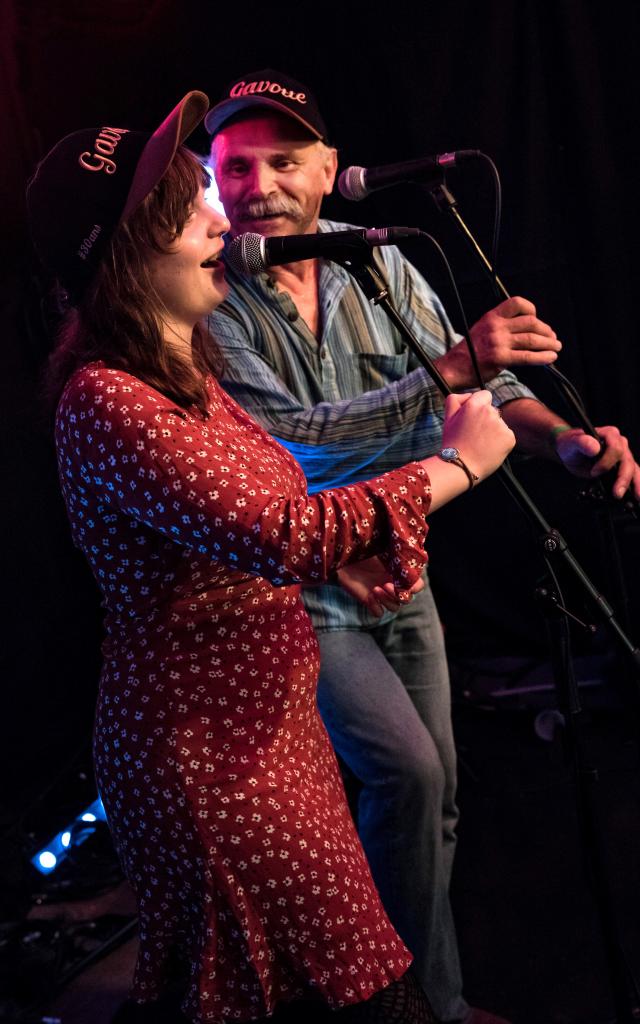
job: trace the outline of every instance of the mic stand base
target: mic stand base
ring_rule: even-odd
[[[596,766],[589,763],[584,738],[584,713],[572,659],[568,617],[550,569],[546,587],[537,589],[536,596],[545,616],[549,638],[554,683],[559,708],[564,720],[564,745],[565,759],[571,766],[575,785],[577,818],[589,883],[596,904],[618,1024],[631,1024],[640,1020],[640,998],[620,936],[607,868],[606,849],[601,830],[597,827],[600,774]],[[553,546],[553,555],[561,556],[560,548]],[[580,623],[589,632],[594,627]]]

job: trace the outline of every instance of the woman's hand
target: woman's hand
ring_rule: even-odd
[[[445,405],[445,419],[443,429],[443,447],[454,447],[459,450],[461,458],[482,481],[498,468],[515,445],[515,435],[502,419],[498,409],[492,405],[491,393],[485,389],[467,394],[452,394],[447,397]]]
[[[515,435],[502,419],[499,412],[491,403],[491,393],[485,389],[468,394],[451,394],[446,398],[442,446],[458,449],[460,458],[472,473],[482,481],[499,467],[515,444]],[[469,488],[469,478],[461,467],[452,462],[445,462],[436,455],[421,462],[430,477],[432,493],[430,510],[434,511]]]
[[[402,592],[409,595],[402,601],[398,599],[390,574],[378,557],[373,557],[344,566],[337,571],[337,578],[341,586],[352,596],[364,604],[372,615],[379,617],[387,610],[395,612],[413,596],[425,588],[424,580],[421,576],[408,591]]]

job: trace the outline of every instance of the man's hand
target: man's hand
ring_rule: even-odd
[[[512,296],[484,315],[470,330],[470,336],[476,352],[481,373],[485,381],[492,379],[504,368],[526,365],[541,365],[553,363],[562,346],[552,328],[537,317],[535,306],[526,299]],[[435,361],[437,367],[453,389],[475,387],[478,383],[474,374],[466,342],[463,340],[455,345],[449,352]]]
[[[557,453],[564,466],[574,475],[587,478],[595,478],[618,466],[613,491],[615,497],[622,498],[631,485],[636,498],[640,500],[640,467],[636,462],[626,439],[615,426],[597,427],[597,432],[605,445],[599,458],[600,446],[597,439],[578,428],[567,430],[559,434],[556,440]]]
[[[398,599],[395,588],[388,571],[378,557],[373,557],[368,559],[352,563],[339,569],[336,574],[341,587],[367,607],[371,614],[377,617],[381,616],[385,610],[396,611],[413,596],[425,588],[424,580],[421,576],[408,592],[409,596],[402,601]]]

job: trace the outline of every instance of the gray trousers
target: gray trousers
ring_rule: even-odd
[[[451,724],[449,680],[442,633],[431,591],[428,586],[389,623],[365,629],[318,632],[321,655],[318,700],[321,715],[337,752],[362,784],[358,807],[358,829],[378,890],[391,921],[414,956],[414,970],[438,1016],[445,1022],[463,1019],[468,1008],[461,994],[462,985],[456,937],[448,894],[456,837],[456,758]]]

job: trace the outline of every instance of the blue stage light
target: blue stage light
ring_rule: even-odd
[[[95,831],[91,826],[98,821],[106,821],[106,814],[102,802],[99,797],[75,819],[56,835],[39,851],[35,854],[31,861],[35,868],[42,874],[49,874],[56,869],[74,845],[79,845],[83,842]]]

